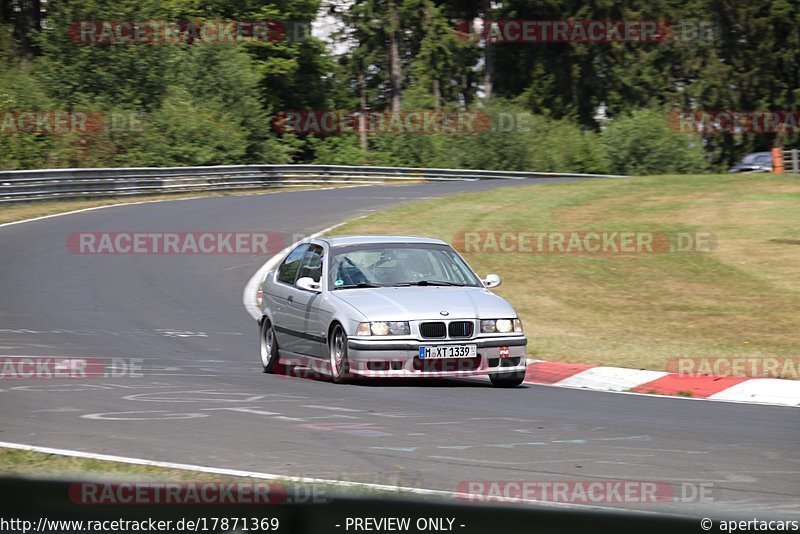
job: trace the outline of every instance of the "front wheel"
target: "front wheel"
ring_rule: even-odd
[[[329,341],[329,345],[331,375],[334,382],[338,384],[345,383],[349,380],[350,371],[347,356],[347,337],[342,327],[338,324],[334,329]]]
[[[270,321],[265,317],[262,322],[261,326],[260,345],[260,352],[261,362],[265,373],[273,373],[279,358],[278,353],[278,348],[276,339],[274,329]]]
[[[525,371],[517,371],[517,372],[497,374],[491,374],[490,377],[491,383],[496,387],[515,387],[520,385],[523,381],[525,377]]]

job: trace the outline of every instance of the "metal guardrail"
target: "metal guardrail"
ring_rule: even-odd
[[[800,149],[790,149],[784,151],[784,172],[797,174],[800,173]]]
[[[54,199],[213,191],[286,188],[322,184],[364,184],[392,181],[431,181],[548,178],[621,178],[625,176],[608,175],[451,169],[322,165],[240,165],[234,166],[171,167],[153,168],[103,168],[0,171],[0,202],[7,203]]]

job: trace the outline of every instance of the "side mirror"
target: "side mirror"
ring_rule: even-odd
[[[321,284],[315,281],[309,277],[302,277],[296,281],[296,287],[300,289],[316,292],[321,292]]]
[[[500,276],[496,274],[488,274],[485,279],[481,280],[485,288],[493,288],[498,286],[503,282]]]

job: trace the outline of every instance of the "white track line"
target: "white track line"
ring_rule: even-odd
[[[126,206],[164,202],[172,202],[176,201],[204,199],[228,196],[249,196],[281,193],[304,192],[312,190],[320,190],[343,189],[354,187],[370,187],[373,185],[386,185],[384,184],[364,184],[362,185],[332,187],[314,187],[312,186],[307,189],[279,190],[271,191],[261,191],[228,195],[215,195],[213,194],[189,197],[181,197],[142,201],[125,202],[84,208],[80,209],[56,213],[12,222],[0,223],[0,228],[4,227],[51,218],[78,213],[122,206]]]
[[[164,199],[145,201],[141,201],[118,203],[84,208],[70,211],[56,213],[17,221],[13,221],[0,224],[0,227],[10,226],[20,224],[72,214],[122,206],[127,206],[152,203],[172,201],[190,200],[210,197],[185,197],[170,199]]]
[[[195,465],[111,455],[6,442],[0,442],[0,448],[4,448],[102,461],[108,461],[129,464],[199,472],[231,476],[305,484],[321,484],[346,488],[377,490],[395,493],[409,493],[418,495],[435,496],[449,499],[459,498],[469,503],[470,496],[476,500],[484,496],[460,492],[369,483],[316,478],[291,476],[251,471]],[[505,500],[506,502],[533,504],[550,507],[590,510],[619,511],[630,513],[665,515],[661,512],[646,510],[630,509],[568,503],[541,501],[514,498]],[[492,502],[499,503],[504,499],[499,499]]]

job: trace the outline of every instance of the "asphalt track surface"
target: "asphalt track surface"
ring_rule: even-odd
[[[251,255],[88,255],[71,254],[65,243],[72,232],[272,231],[304,235],[368,212],[416,199],[514,185],[501,181],[366,187],[194,199],[115,207],[0,227],[0,355],[72,356],[141,361],[143,376],[84,380],[0,380],[0,441],[296,476],[307,476],[455,491],[463,481],[512,480],[542,481],[629,480],[705,485],[707,498],[699,501],[686,485],[687,502],[636,504],[607,503],[600,506],[699,515],[749,514],[782,518],[800,518],[800,411],[792,408],[585,391],[527,384],[513,390],[492,388],[483,380],[338,385],[322,380],[262,374],[257,351],[257,326],[242,305],[242,288],[267,257]],[[528,336],[535,336],[535,325],[528,325]]]

